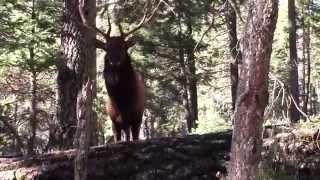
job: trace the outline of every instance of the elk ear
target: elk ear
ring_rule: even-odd
[[[127,49],[128,49],[134,45],[135,45],[136,41],[135,43],[135,39],[134,41],[133,38],[129,38],[131,39],[128,39],[125,43]]]

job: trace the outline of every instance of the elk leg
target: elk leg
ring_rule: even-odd
[[[130,128],[127,128],[124,130],[125,134],[125,141],[128,142],[130,141]]]
[[[132,125],[131,130],[132,134],[132,138],[134,142],[135,141],[139,139],[140,125],[141,127],[142,117],[142,113],[138,113],[135,117],[134,122]]]
[[[114,142],[116,143],[121,141],[121,129],[118,127],[117,126],[113,121],[112,125],[112,129],[114,137]]]
[[[139,135],[140,127],[138,126],[133,126],[131,129],[132,133],[133,141],[135,141],[139,139]]]

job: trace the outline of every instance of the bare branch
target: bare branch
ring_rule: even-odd
[[[238,3],[237,5],[237,1],[231,0],[227,0],[230,4],[234,10],[236,14],[239,18],[242,23],[244,23],[245,22],[242,17],[241,14],[241,13]]]
[[[84,12],[84,0],[79,0],[79,3],[78,8],[81,19],[84,26],[85,27],[91,30],[100,34],[101,35],[107,40],[111,37],[110,36],[111,29],[109,15],[108,17],[109,29],[107,34],[103,32],[103,31],[99,29],[95,26],[91,24],[89,24],[86,18],[86,16]]]
[[[150,0],[147,0],[147,1],[144,8],[144,14],[142,18],[138,24],[128,32],[123,34],[125,38],[126,37],[139,29],[145,24],[152,20],[154,16],[159,8],[161,3],[163,3],[163,0],[159,0],[159,2],[153,7],[155,1],[151,4],[150,5]]]

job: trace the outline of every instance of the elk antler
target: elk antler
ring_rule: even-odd
[[[145,8],[144,14],[142,18],[138,24],[133,28],[126,33],[123,33],[122,30],[121,26],[119,24],[119,28],[121,35],[121,36],[126,37],[131,34],[138,30],[139,29],[145,24],[147,23],[153,18],[157,11],[160,5],[163,1],[164,0],[159,0],[159,1],[156,5],[155,3],[157,0],[154,0],[152,4],[150,1],[152,0],[147,0],[146,5],[145,3],[144,10]]]
[[[78,6],[79,12],[82,22],[83,25],[87,28],[93,31],[98,33],[104,37],[107,42],[110,38],[111,28],[111,24],[109,16],[109,13],[108,16],[108,25],[109,27],[107,33],[105,33],[101,30],[96,27],[95,25],[89,24],[89,23],[86,18],[86,16],[84,12],[84,0],[79,0],[79,4]],[[96,40],[96,46],[99,48],[104,49],[105,47],[105,43],[97,39]]]
[[[126,33],[124,33],[122,28],[120,24],[119,25],[119,30],[122,37],[124,37],[124,38],[133,33],[139,29],[145,24],[149,22],[154,16],[163,0],[152,0],[153,1],[151,4],[151,0],[147,0],[146,1],[144,8],[144,14],[142,18],[138,24]],[[79,12],[83,25],[84,26],[89,29],[100,34],[101,35],[108,41],[110,38],[111,28],[111,24],[110,19],[108,13],[108,24],[109,28],[107,32],[108,33],[105,33],[94,25],[91,24],[87,21],[86,16],[84,12],[84,6],[85,0],[79,0],[79,4],[78,6]],[[104,49],[104,45],[105,43],[97,39],[96,40],[96,46],[99,48]],[[155,2],[159,1],[158,2],[158,3]]]

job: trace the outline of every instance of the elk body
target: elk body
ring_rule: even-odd
[[[137,140],[139,136],[140,125],[141,125],[144,108],[145,94],[145,89],[143,76],[138,72],[134,70],[131,63],[131,59],[127,52],[128,48],[133,45],[131,41],[125,41],[123,37],[111,37],[108,42],[106,49],[107,53],[105,57],[104,77],[107,91],[109,96],[106,109],[112,121],[112,128],[114,136],[116,142],[121,140],[121,131],[125,132],[126,141],[130,141],[130,132],[131,132],[133,140]]]
[[[139,133],[144,109],[145,93],[145,89],[143,76],[139,72],[135,71],[131,63],[131,59],[127,51],[130,47],[134,45],[133,41],[128,38],[129,35],[133,33],[151,20],[162,2],[161,0],[157,1],[146,1],[144,14],[139,23],[128,32],[124,33],[120,25],[119,26],[120,35],[110,37],[111,27],[109,16],[108,21],[109,28],[107,33],[105,33],[93,25],[89,24],[86,19],[84,9],[84,0],[79,0],[79,13],[84,26],[89,29],[96,32],[104,37],[106,41],[104,42],[98,39],[95,39],[95,46],[106,51],[104,71],[103,75],[104,75],[106,87],[108,94],[108,100],[106,109],[112,121],[112,126],[115,142],[121,141],[121,132],[125,131],[125,140],[130,141],[130,134],[132,134],[132,139],[136,141],[139,137]]]

